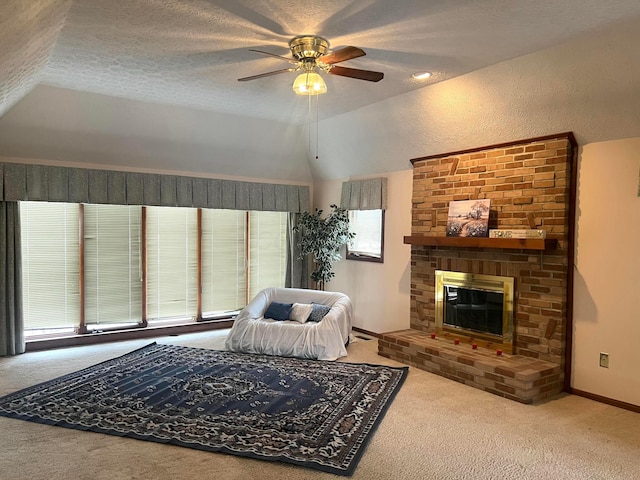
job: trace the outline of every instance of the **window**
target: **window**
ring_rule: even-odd
[[[246,303],[246,212],[234,210],[202,210],[202,303],[203,317],[210,317],[241,309]]]
[[[127,326],[139,324],[142,317],[142,281],[141,224],[142,208],[138,206],[100,205],[83,205],[84,215],[84,258],[85,324],[90,331],[106,327]]]
[[[378,209],[376,210],[349,210],[349,229],[356,235],[347,246],[347,260],[359,260],[383,263],[384,237],[384,210]]]
[[[20,202],[23,284],[23,317],[26,330],[40,331],[45,329],[71,333],[80,326],[80,285],[79,262],[78,219],[79,205],[62,203]]]
[[[286,271],[286,260],[287,214],[280,212],[250,212],[249,216],[250,220],[250,265],[249,298],[253,298],[259,291],[267,287],[284,287]]]
[[[198,282],[197,273],[197,209],[172,207],[145,207],[147,227],[147,319],[152,320],[163,319],[167,320],[182,319],[189,319],[196,316]]]
[[[383,263],[384,241],[384,227],[385,211],[387,203],[387,179],[383,177],[349,181],[342,183],[341,206],[349,211],[349,222],[350,230],[356,235],[347,246],[347,259]]]
[[[25,332],[29,336],[50,334],[61,335],[182,323],[227,316],[240,309],[260,290],[268,286],[283,287],[285,280],[287,249],[287,213],[166,207],[20,202],[21,219]]]

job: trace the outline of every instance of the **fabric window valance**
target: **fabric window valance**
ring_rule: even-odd
[[[310,194],[308,186],[276,184],[156,174],[88,169],[15,163],[0,163],[0,201],[38,201],[105,204],[191,207],[202,208],[289,212],[298,213],[310,210]]]
[[[382,177],[370,179],[343,182],[340,207],[350,210],[374,210],[379,209],[386,210],[387,206],[387,178]]]

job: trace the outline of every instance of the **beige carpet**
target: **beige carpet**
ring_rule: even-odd
[[[538,406],[525,406],[413,368],[367,448],[352,479],[640,479],[640,415],[575,396],[564,396]],[[344,478],[291,465],[256,460],[44,425],[0,417],[0,479],[89,479],[94,480],[145,479],[235,479],[286,480]],[[29,353],[16,357],[0,358],[0,395],[115,357],[152,342],[140,340]],[[157,342],[205,348],[223,348],[225,331],[158,338]],[[376,355],[377,341],[359,340],[349,347],[346,361],[400,365]]]

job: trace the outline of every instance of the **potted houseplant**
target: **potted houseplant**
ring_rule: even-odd
[[[326,217],[322,218],[323,210],[315,209],[315,213],[303,212],[295,229],[300,233],[300,239],[298,243],[300,250],[300,258],[304,258],[308,255],[312,255],[315,267],[311,275],[317,289],[324,290],[325,284],[331,280],[335,275],[332,269],[332,264],[341,259],[340,248],[356,235],[349,231],[348,211],[332,203],[332,210]]]

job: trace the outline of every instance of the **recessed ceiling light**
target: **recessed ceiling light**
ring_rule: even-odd
[[[420,80],[429,78],[432,74],[429,72],[420,72],[418,73],[411,74],[414,79],[416,79]]]

